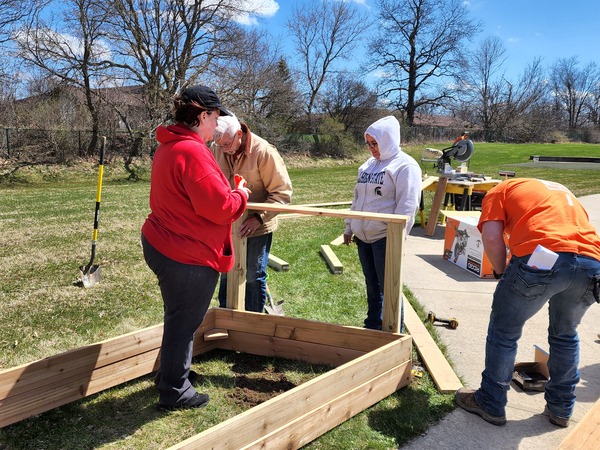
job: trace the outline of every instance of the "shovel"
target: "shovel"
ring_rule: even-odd
[[[270,292],[268,285],[267,284],[266,291],[267,300],[265,304],[265,310],[269,315],[273,315],[284,316],[283,301],[275,303]]]
[[[103,135],[100,153],[98,175],[96,198],[94,221],[94,227],[92,239],[91,257],[87,265],[83,266],[80,266],[83,286],[87,288],[91,287],[95,284],[100,282],[100,266],[94,263],[96,251],[96,245],[98,234],[98,223],[101,197],[103,170],[104,157],[106,142],[106,137]]]

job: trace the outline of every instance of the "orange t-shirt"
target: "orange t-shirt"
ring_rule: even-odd
[[[485,195],[482,204],[482,211],[478,226],[480,232],[483,222],[497,220],[504,222],[504,230],[508,237],[508,244],[512,254],[519,257],[531,254],[538,244],[555,252],[568,252],[588,256],[600,261],[600,237],[589,220],[588,214],[573,194],[564,186],[558,183],[534,179],[516,178],[499,183]]]

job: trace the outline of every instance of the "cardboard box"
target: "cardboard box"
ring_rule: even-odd
[[[480,211],[441,211],[446,217],[446,226],[443,258],[481,278],[493,278],[493,271],[484,249],[481,235],[477,227],[480,215]]]
[[[549,374],[547,364],[549,354],[539,347],[535,345],[534,358],[534,362],[523,362],[515,364],[512,380],[524,391],[544,391],[546,383],[549,379]]]

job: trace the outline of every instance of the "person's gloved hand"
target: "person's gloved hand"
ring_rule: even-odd
[[[240,189],[244,187],[246,187],[247,183],[243,176],[239,175],[240,174],[235,174],[234,177],[234,181],[235,187],[236,189]]]
[[[346,245],[350,245],[352,241],[352,233],[348,234],[344,233],[343,237],[344,239],[344,244]]]
[[[234,179],[235,189],[238,189],[244,191],[248,197],[251,193],[252,191],[245,186],[247,186],[247,182],[243,176],[236,174],[234,174]]]

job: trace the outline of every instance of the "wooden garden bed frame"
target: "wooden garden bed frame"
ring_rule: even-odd
[[[246,240],[234,239],[236,264],[228,276],[227,309],[213,308],[209,310],[195,337],[194,356],[217,348],[254,354],[287,358],[332,365],[335,369],[186,440],[172,447],[177,449],[240,448],[299,448],[411,382],[412,338],[399,334],[402,293],[401,267],[407,216],[321,209],[310,207],[250,203],[247,208],[333,217],[378,220],[388,223],[384,296],[383,329],[390,333],[279,316],[272,316],[243,311],[245,284]],[[0,371],[0,428],[5,426],[148,374],[158,369],[162,324],[9,369]],[[237,235],[243,217],[233,225],[233,236]]]

